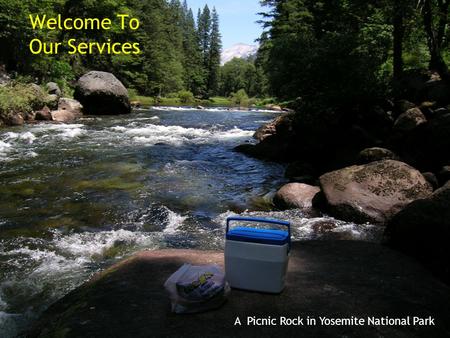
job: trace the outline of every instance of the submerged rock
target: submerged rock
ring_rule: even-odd
[[[432,192],[432,188],[419,171],[402,162],[391,160],[384,160],[364,165],[347,167],[343,169],[328,173],[320,177],[320,183],[330,212],[337,217],[346,220],[358,222],[365,222],[384,223],[409,203],[415,200],[429,196]]]
[[[108,269],[52,305],[40,318],[26,336],[30,337],[127,337],[131,336],[148,337],[218,337],[223,336],[236,337],[298,336],[300,329],[302,335],[308,337],[336,337],[341,336],[368,337],[411,337],[419,335],[426,337],[447,336],[450,331],[450,288],[437,280],[421,266],[406,256],[380,245],[353,241],[311,241],[293,244],[286,279],[286,289],[278,295],[249,292],[233,289],[227,302],[218,310],[190,315],[175,315],[170,312],[170,300],[163,287],[164,281],[184,263],[197,265],[216,263],[223,266],[223,252],[192,250],[163,250],[142,252]],[[333,318],[349,318],[354,315],[360,318],[388,316],[398,318],[412,316],[433,317],[436,325],[421,326],[381,325],[344,325],[340,326],[320,325],[318,316]],[[278,324],[280,316],[292,318],[311,316],[317,318],[318,325],[285,325],[269,326],[247,325],[247,317],[276,318]],[[242,321],[242,325],[234,325],[237,317]]]
[[[111,73],[96,71],[91,71],[80,78],[77,83],[74,95],[74,98],[79,101],[83,105],[84,109],[87,114],[101,114],[105,115],[126,114],[131,112],[131,107],[127,90],[119,80]]]
[[[276,207],[283,210],[286,209],[293,209],[297,208],[306,211],[311,211],[313,206],[312,202],[316,194],[320,192],[320,189],[321,188],[300,183],[289,183],[280,188],[275,195],[273,201]]]
[[[393,247],[418,258],[420,260],[433,271],[450,283],[450,264],[449,260],[450,254],[450,181],[443,187],[437,190],[428,198],[413,202],[406,207],[395,216],[387,225],[386,234],[389,244]]]

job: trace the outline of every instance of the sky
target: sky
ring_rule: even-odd
[[[262,31],[262,26],[255,22],[262,18],[256,14],[264,10],[259,4],[259,0],[187,0],[189,7],[191,7],[196,18],[198,9],[204,7],[206,3],[210,9],[215,6],[219,16],[223,48],[226,49],[237,43],[243,43],[252,45],[256,44],[255,39],[259,38]]]

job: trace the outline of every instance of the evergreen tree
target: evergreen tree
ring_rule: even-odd
[[[208,68],[208,94],[212,95],[216,94],[218,90],[219,76],[222,43],[221,42],[221,37],[219,27],[219,18],[216,10],[214,7],[212,14],[212,22],[210,38],[210,44],[208,54],[209,59]]]
[[[197,28],[199,43],[202,52],[204,69],[207,69],[209,65],[209,53],[211,38],[211,24],[212,26],[211,13],[209,8],[206,4],[203,11],[199,12],[198,19],[198,30]]]
[[[203,68],[203,62],[194,18],[192,10],[188,8],[186,1],[184,1],[183,8],[184,17],[183,26],[183,52],[184,50],[183,64],[185,72],[184,77],[185,87],[195,95],[201,95],[205,89],[205,82]]]

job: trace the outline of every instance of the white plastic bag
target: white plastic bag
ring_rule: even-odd
[[[179,313],[195,313],[217,308],[221,306],[225,301],[230,289],[228,283],[226,282],[224,273],[218,265],[214,265],[194,266],[190,264],[185,264],[169,277],[164,285],[169,294],[172,305],[172,312]]]

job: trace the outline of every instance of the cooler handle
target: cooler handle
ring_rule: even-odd
[[[230,232],[229,231],[230,223],[232,221],[243,221],[256,222],[272,224],[280,225],[285,226],[288,228],[288,234],[289,238],[288,247],[288,251],[290,251],[291,245],[291,231],[290,222],[281,220],[271,219],[262,218],[256,217],[244,217],[234,216],[232,217],[228,217],[226,223],[226,233]]]

